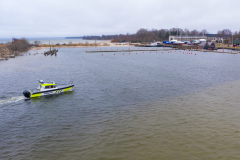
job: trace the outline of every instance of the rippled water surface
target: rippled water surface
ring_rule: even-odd
[[[151,51],[92,53],[85,53],[86,48],[61,48],[56,56],[50,56],[46,57],[42,54],[23,56],[0,62],[0,159],[190,159],[240,159],[240,113],[239,108],[240,72],[239,55],[229,54],[201,52],[185,52]],[[47,96],[35,99],[27,100],[21,95],[24,90],[37,87],[39,79],[61,83],[74,81],[74,91],[57,95]],[[129,49],[127,48],[106,48],[106,50],[117,49]]]

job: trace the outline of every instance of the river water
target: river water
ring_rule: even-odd
[[[56,56],[46,56],[42,54],[21,56],[0,63],[0,159],[105,159],[201,159],[240,159],[240,123],[239,97],[240,83],[239,64],[240,56],[236,54],[197,52],[164,51],[148,51],[128,52],[85,53],[89,48],[61,48]],[[39,79],[61,83],[74,81],[74,91],[57,95],[52,95],[30,100],[23,99],[22,91],[37,87]],[[126,48],[102,47],[101,50],[130,49]],[[97,50],[101,48],[91,48],[91,50]],[[43,49],[37,53],[43,53]],[[33,54],[37,51],[29,51]]]

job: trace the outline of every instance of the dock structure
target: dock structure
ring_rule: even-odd
[[[56,49],[55,49],[48,51],[44,52],[44,56],[46,56],[51,55],[51,56],[55,54],[56,57],[58,50]]]
[[[175,49],[139,49],[135,50],[137,49],[132,50],[128,49],[130,50],[86,50],[85,53],[95,53],[100,52],[98,53],[107,52],[129,52],[144,51],[164,51],[177,50]]]
[[[182,52],[180,51],[187,52],[192,51],[192,52],[196,51],[194,52],[208,52],[221,53],[236,54],[240,53],[240,52],[234,51],[223,51],[225,50],[221,51],[214,50],[198,49],[192,49],[194,48],[184,49],[173,48],[163,49],[159,49],[155,48],[157,49],[140,49],[118,50],[86,50],[85,53],[104,53],[109,52],[107,53],[116,52],[143,52],[160,51],[169,51],[167,52],[172,51],[178,51]]]

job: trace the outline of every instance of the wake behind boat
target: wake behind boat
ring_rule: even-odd
[[[23,95],[27,98],[31,98],[38,97],[46,95],[58,94],[59,93],[65,92],[72,91],[74,86],[73,82],[71,81],[67,84],[62,84],[58,85],[58,84],[54,82],[48,83],[44,83],[43,80],[39,80],[39,87],[38,85],[37,89],[33,89],[28,91],[26,89],[23,93]]]

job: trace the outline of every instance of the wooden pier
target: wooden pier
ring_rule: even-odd
[[[142,49],[136,49],[138,50],[135,49],[133,50],[86,50],[85,53],[95,53],[110,52],[129,52],[144,51],[164,51],[177,50],[175,49],[144,49],[146,50]]]
[[[86,50],[85,53],[102,53],[109,52],[107,53],[116,52],[144,52],[159,51],[163,51],[161,52],[168,51],[178,51],[189,52],[193,51],[192,52],[196,51],[199,52],[206,52],[221,53],[236,54],[240,53],[240,52],[234,51],[228,51],[226,52],[213,50],[193,49],[184,49],[186,50],[180,49],[175,48],[173,49],[134,49],[130,50],[132,49],[126,50]]]

